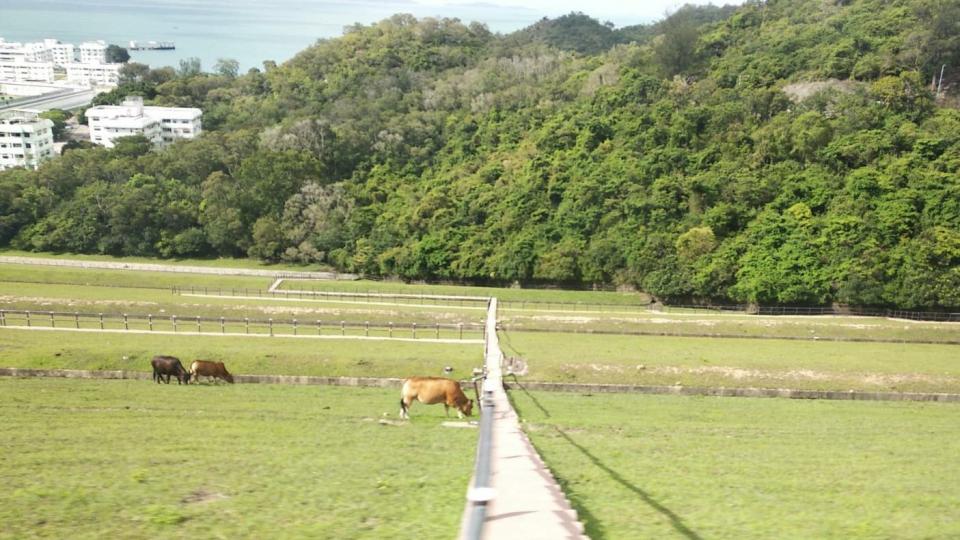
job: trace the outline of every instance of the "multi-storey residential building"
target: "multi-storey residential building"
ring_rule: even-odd
[[[79,54],[78,53],[79,62],[85,64],[106,63],[106,54],[107,44],[102,40],[96,40],[98,41],[85,42],[81,43],[78,48]]]
[[[71,83],[78,84],[100,86],[117,86],[119,78],[119,71],[123,64],[116,63],[68,63],[64,65],[66,72],[66,80]]]
[[[15,110],[0,112],[0,170],[15,167],[23,167],[36,169],[42,161],[48,159],[54,155],[52,130],[53,124],[51,120],[39,118],[36,113]]]
[[[198,136],[202,130],[201,122],[202,110],[194,108],[179,108],[144,106],[141,97],[128,97],[120,106],[99,106],[88,109],[86,115],[89,125],[91,142],[113,148],[115,138],[126,136],[142,135],[159,147],[179,139],[189,139]]]
[[[121,64],[106,62],[107,44],[101,40],[82,43],[78,48],[49,38],[39,42],[27,43],[7,42],[0,38],[0,81],[13,82],[32,82],[55,83],[54,69],[64,69],[66,73],[66,83],[73,85],[117,86]]]
[[[62,43],[58,40],[48,38],[43,40],[43,45],[50,53],[52,61],[55,65],[62,66],[71,63],[76,62],[76,49],[73,44],[66,43]]]
[[[0,60],[0,81],[21,82],[53,83],[55,79],[54,66],[52,62],[31,62],[22,60],[8,61]]]

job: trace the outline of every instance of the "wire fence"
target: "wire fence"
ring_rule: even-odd
[[[666,313],[716,313],[720,312],[756,315],[785,316],[814,316],[821,315],[879,317],[929,321],[952,322],[960,322],[960,312],[920,311],[850,307],[815,307],[793,306],[761,306],[739,305],[660,305],[652,309]]]
[[[17,310],[0,310],[0,327],[16,327],[84,330],[154,332],[162,333],[291,336],[355,336],[406,339],[473,341],[482,339],[485,331],[483,323],[456,323],[380,322],[310,319],[239,318],[115,313],[93,313]]]
[[[311,289],[265,289],[192,286],[171,287],[171,293],[180,295],[273,298],[292,298],[325,300],[333,302],[370,303],[388,303],[412,305],[438,305],[468,308],[485,309],[490,297],[447,295],[396,293],[371,290],[346,292]],[[500,300],[501,309],[528,310],[579,311],[648,310],[650,304],[629,304],[585,302],[528,300]]]

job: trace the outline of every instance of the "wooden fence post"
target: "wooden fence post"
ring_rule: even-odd
[[[245,324],[245,333],[248,334],[249,334],[249,318],[244,318]]]
[[[177,319],[176,315],[172,315],[171,317],[173,328],[173,330],[176,334],[177,330]]]
[[[30,311],[27,311],[25,312],[26,316],[26,321],[27,327],[30,327],[31,325],[31,315]]]
[[[220,318],[220,322],[221,334],[224,334],[225,332],[225,321],[224,317],[221,316]]]
[[[99,318],[99,326],[102,331],[104,328],[103,313],[100,313],[98,314]]]
[[[196,319],[197,332],[198,334],[201,333],[201,321],[199,316],[197,316]]]
[[[75,328],[79,329],[80,328],[79,323],[79,313],[77,312],[76,311],[74,315],[75,321]]]
[[[412,325],[412,335],[413,339],[416,339],[416,330],[417,326],[416,322],[413,322]]]
[[[269,335],[272,336],[273,336],[273,319],[271,318],[268,319],[269,325]]]
[[[125,330],[129,330],[128,321],[128,316],[125,312],[123,315],[124,327]]]
[[[149,331],[153,331],[153,319],[152,314],[148,314],[148,325]]]

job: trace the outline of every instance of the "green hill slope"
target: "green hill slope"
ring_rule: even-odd
[[[850,1],[751,1],[735,10],[685,8],[653,26],[615,30],[578,13],[507,36],[494,35],[481,25],[398,15],[373,25],[349,27],[342,38],[321,41],[288,62],[238,76],[126,68],[124,85],[115,93],[149,90],[156,104],[200,106],[204,111],[205,137],[154,153],[133,141],[114,150],[75,150],[35,171],[0,172],[0,242],[27,249],[170,256],[248,253],[261,258],[328,262],[344,270],[409,278],[496,282],[634,285],[666,300],[697,299],[755,303],[888,305],[906,308],[960,307],[960,120],[953,87],[960,63],[960,0]],[[930,90],[947,64],[940,97]]]

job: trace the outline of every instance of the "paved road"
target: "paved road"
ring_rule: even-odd
[[[15,109],[19,109],[32,110],[41,112],[53,109],[59,109],[70,110],[85,107],[91,104],[93,99],[96,94],[94,90],[90,89],[66,89],[62,91],[19,99],[12,102],[0,106],[0,110]]]

